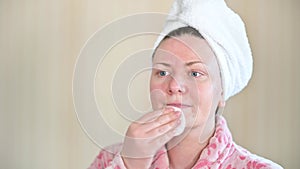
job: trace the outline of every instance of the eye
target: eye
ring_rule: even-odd
[[[203,75],[202,73],[198,72],[192,71],[190,75],[194,77],[199,77]]]
[[[165,71],[159,71],[158,74],[160,76],[166,76],[170,74],[169,72]]]

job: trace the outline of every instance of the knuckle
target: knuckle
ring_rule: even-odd
[[[132,125],[130,125],[127,131],[127,135],[131,137],[136,137],[140,135],[140,131],[139,130],[136,126]]]
[[[158,119],[159,124],[164,124],[170,121],[170,117],[168,116],[163,116]]]

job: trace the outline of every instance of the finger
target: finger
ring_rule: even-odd
[[[137,120],[136,123],[142,124],[150,122],[154,120],[163,114],[169,113],[169,112],[173,111],[173,108],[163,108],[165,109],[156,110],[152,112],[150,112],[146,114]]]
[[[155,138],[156,137],[160,137],[160,136],[165,134],[172,130],[176,129],[179,124],[181,123],[180,118],[175,118],[177,119],[174,119],[169,122],[159,126],[147,132],[147,136],[148,135]]]
[[[144,128],[146,132],[150,132],[150,131],[155,129],[158,128],[162,127],[162,126],[167,124],[177,119],[179,119],[179,118],[181,114],[180,112],[176,112],[173,111],[169,112],[160,116],[153,120],[149,122],[143,124],[143,128]]]
[[[179,120],[175,120],[174,123],[172,121],[172,127],[170,126],[165,128],[161,128],[161,130],[157,130],[156,132],[157,132],[156,138],[151,140],[150,143],[158,145],[163,145],[165,144],[173,138],[176,132],[176,127],[180,124],[180,120],[178,119]],[[155,135],[154,132],[153,135]]]

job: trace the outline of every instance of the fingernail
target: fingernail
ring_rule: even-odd
[[[175,110],[171,107],[166,107],[165,110],[168,111],[173,111]]]

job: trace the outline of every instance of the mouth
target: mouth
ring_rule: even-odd
[[[181,109],[186,108],[188,108],[193,107],[191,105],[179,103],[169,103],[165,105],[167,106],[171,106],[176,107]]]

